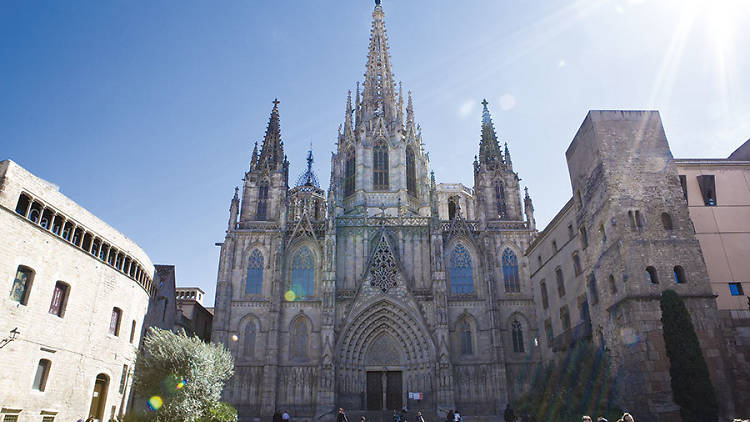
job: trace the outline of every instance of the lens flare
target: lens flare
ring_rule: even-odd
[[[296,295],[294,291],[293,290],[289,290],[285,292],[284,297],[286,301],[291,302],[295,300],[296,299]]]
[[[153,396],[148,399],[147,405],[152,411],[156,411],[159,409],[163,406],[163,399],[159,396]]]
[[[182,389],[187,383],[189,381],[186,379],[184,379],[177,383],[176,388],[178,390]]]

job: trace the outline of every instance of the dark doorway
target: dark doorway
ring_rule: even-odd
[[[402,372],[398,371],[387,372],[386,402],[387,409],[401,409],[403,405],[402,398]]]
[[[367,372],[367,410],[379,410],[383,409],[382,378],[383,372]]]
[[[402,375],[402,371],[372,371],[367,373],[367,410],[398,410],[402,408],[403,404]]]

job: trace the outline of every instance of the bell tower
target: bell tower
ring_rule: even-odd
[[[275,99],[262,145],[260,154],[258,154],[256,143],[252,156],[250,170],[245,174],[239,222],[240,228],[245,228],[253,222],[264,221],[272,221],[281,224],[286,214],[286,199],[288,188],[288,170],[289,164],[284,153],[283,144],[280,133],[280,126],[278,105],[279,101]]]

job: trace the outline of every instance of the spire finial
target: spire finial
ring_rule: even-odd
[[[275,108],[276,107],[277,107],[280,102],[276,97],[273,102]]]
[[[381,2],[381,0],[375,0],[375,2],[376,6],[380,6]]]
[[[489,110],[487,109],[488,103],[489,102],[485,99],[482,99],[484,100],[480,103],[483,105],[483,110],[485,111]]]

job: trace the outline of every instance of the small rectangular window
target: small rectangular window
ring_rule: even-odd
[[[35,375],[33,387],[36,390],[44,392],[45,390],[51,363],[48,359],[41,359],[38,364],[37,370]]]
[[[560,314],[561,324],[563,328],[563,331],[568,331],[571,327],[571,322],[569,313],[567,305],[566,305],[560,308]]]
[[[30,296],[30,292],[34,277],[34,271],[27,267],[19,266],[18,268],[11,288],[10,295],[11,300],[18,302],[22,305],[26,305]]]
[[[554,335],[552,327],[551,319],[547,319],[545,322],[545,331],[547,339],[548,345],[550,347],[552,346]]]
[[[113,308],[111,318],[109,330],[109,334],[116,336],[119,336],[120,325],[122,312],[119,308]]]
[[[704,205],[709,206],[717,206],[717,198],[715,184],[715,175],[698,175],[697,178],[698,182],[704,202]]]
[[[548,295],[547,291],[546,284],[543,280],[540,284],[541,291],[541,295],[543,307],[545,309],[547,309],[549,305],[548,300]]]
[[[738,282],[733,282],[735,283],[729,283],[730,292],[732,296],[740,296],[744,295],[742,284]]]
[[[63,317],[66,305],[68,293],[68,285],[60,281],[58,281],[55,286],[49,310],[49,313],[55,315],[59,317]]]
[[[570,224],[568,226],[568,231],[569,239],[573,239],[574,235],[574,231],[573,226],[574,225]]]
[[[594,274],[590,274],[588,284],[590,299],[591,297],[591,303],[592,305],[596,305],[598,303],[599,299],[597,280]]]
[[[3,422],[17,422],[18,420],[18,415],[5,415],[3,419]]]
[[[581,238],[581,244],[583,249],[587,248],[588,244],[588,238],[587,231],[585,227],[581,226],[579,230]]]
[[[43,416],[42,421],[43,422],[53,422],[55,421],[55,417],[53,416]]]
[[[552,243],[553,251],[554,253],[558,252],[558,246],[556,240],[553,240]]]

